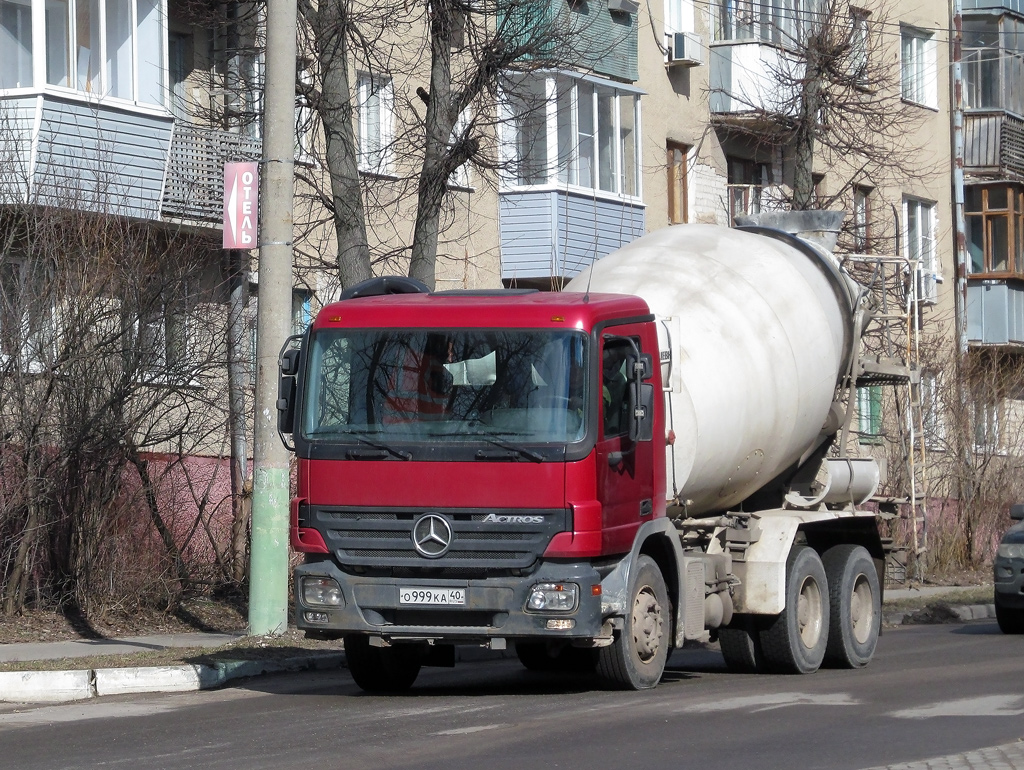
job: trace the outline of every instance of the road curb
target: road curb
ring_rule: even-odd
[[[0,701],[18,703],[53,703],[75,701],[110,695],[158,692],[182,692],[217,688],[232,680],[288,671],[333,669],[344,665],[344,655],[340,651],[299,656],[277,661],[251,660],[223,661],[213,665],[191,664],[163,666],[86,669],[66,671],[30,671],[0,672]]]

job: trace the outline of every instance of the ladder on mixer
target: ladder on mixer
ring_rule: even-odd
[[[924,430],[924,396],[920,365],[920,329],[919,297],[922,277],[920,261],[899,256],[866,254],[838,255],[847,270],[869,290],[869,300],[874,307],[867,322],[851,373],[851,386],[886,384],[894,386],[902,457],[906,471],[907,486],[894,496],[874,498],[881,510],[898,511],[902,508],[906,515],[915,565],[919,565],[928,548],[926,517],[928,492],[927,479],[927,442]],[[844,449],[848,444],[853,408],[850,402],[841,445]],[[899,562],[891,560],[887,567],[899,578]],[[852,387],[850,401],[854,400]]]

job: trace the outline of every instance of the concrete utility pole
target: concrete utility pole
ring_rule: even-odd
[[[259,250],[255,427],[250,578],[249,634],[257,635],[285,633],[288,620],[288,544],[289,456],[277,434],[277,356],[291,330],[294,132],[296,53],[296,0],[268,0],[266,23],[266,64]]]

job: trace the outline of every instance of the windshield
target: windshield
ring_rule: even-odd
[[[585,433],[584,387],[586,366],[587,336],[575,331],[391,330],[340,330],[319,331],[312,339],[301,423],[306,440],[346,441],[373,438],[386,441],[483,442],[502,447],[534,442],[563,443],[581,440]]]

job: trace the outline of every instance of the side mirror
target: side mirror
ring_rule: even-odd
[[[654,386],[646,383],[629,382],[629,403],[631,412],[629,416],[629,439],[634,442],[645,442],[653,440],[654,406]]]
[[[279,355],[279,379],[278,398],[276,404],[278,413],[277,418],[277,424],[279,435],[286,448],[290,451],[294,451],[294,446],[285,438],[286,434],[293,434],[295,427],[298,377],[302,363],[302,347],[289,347],[294,343],[303,339],[303,335],[293,335],[286,340]]]
[[[280,375],[293,377],[298,374],[301,358],[301,349],[297,348],[293,348],[282,351],[279,360]]]
[[[1010,518],[1014,520],[1024,520],[1024,504],[1017,504],[1010,507]]]

